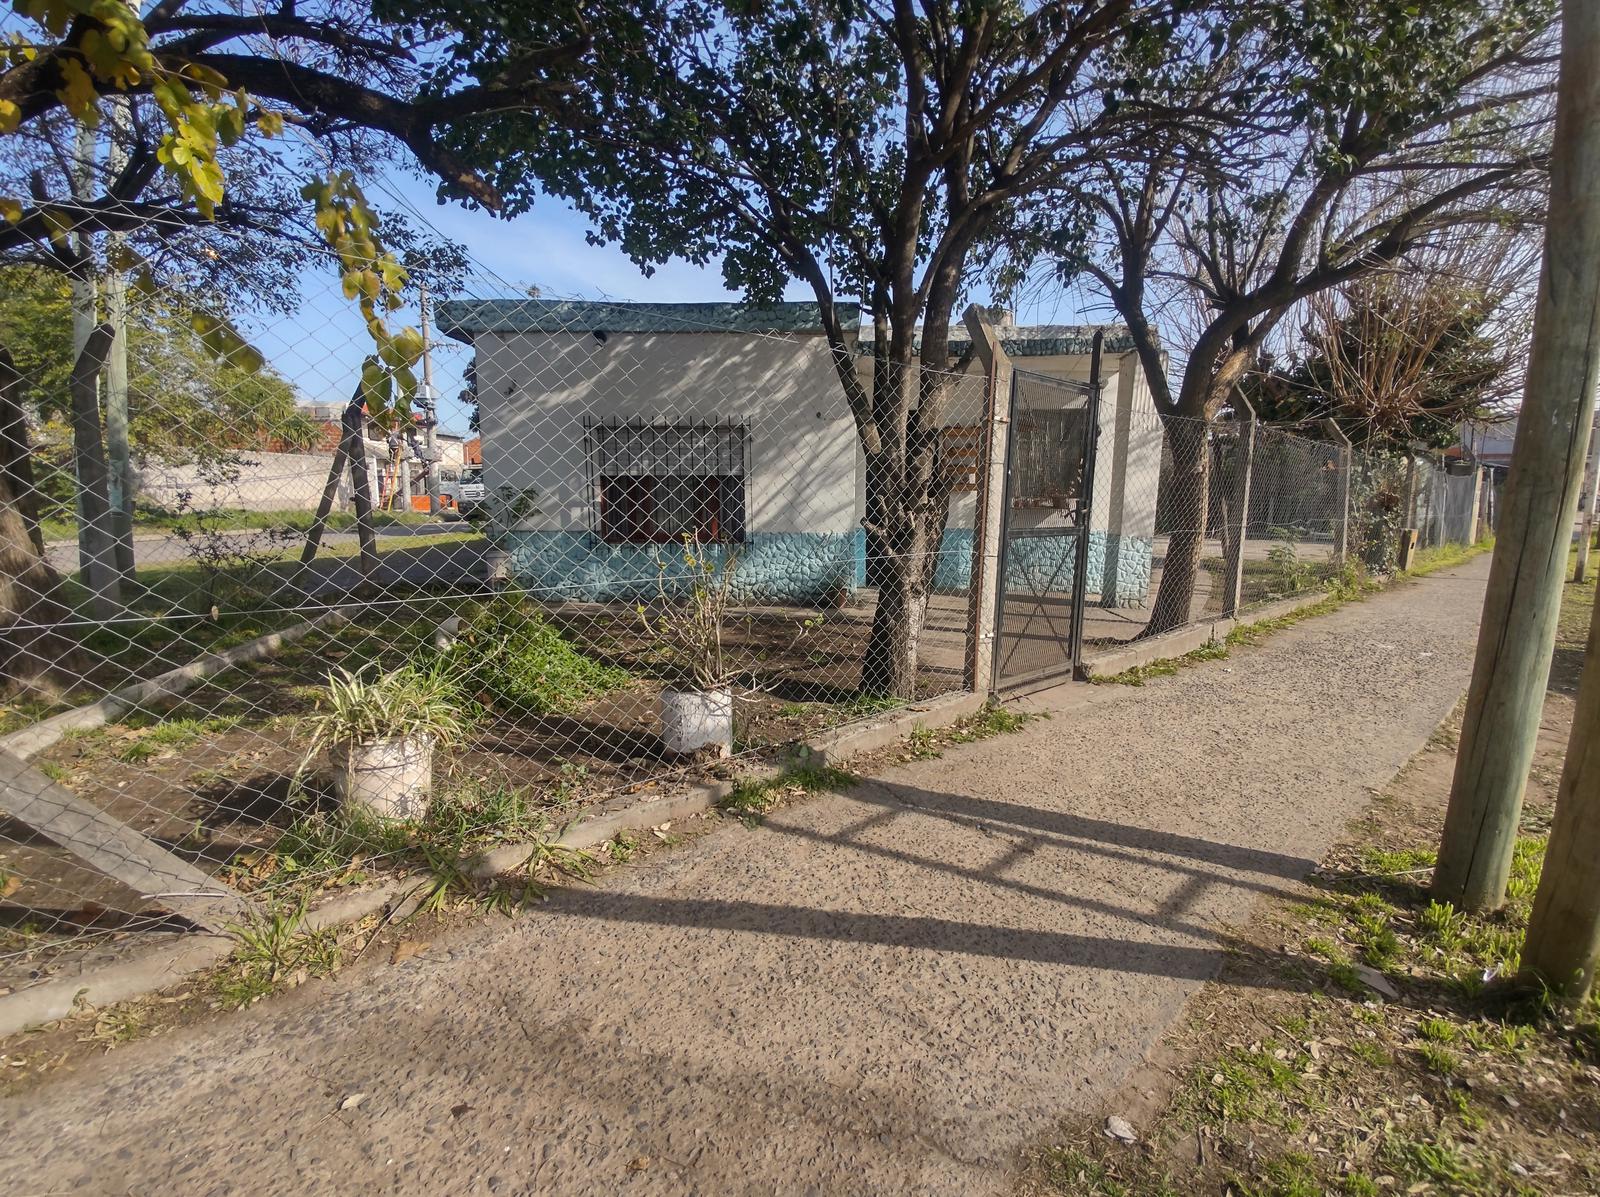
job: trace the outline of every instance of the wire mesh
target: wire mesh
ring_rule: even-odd
[[[73,963],[74,948],[112,954],[156,936],[246,919],[253,906],[318,902],[337,889],[502,842],[536,842],[594,803],[721,775],[850,721],[963,688],[975,605],[976,499],[986,473],[986,377],[958,342],[953,370],[885,369],[862,351],[835,358],[813,306],[667,305],[525,298],[484,273],[434,307],[430,366],[443,386],[423,393],[408,424],[383,427],[350,401],[366,343],[332,312],[343,300],[308,274],[297,310],[241,315],[244,332],[274,349],[262,371],[210,354],[186,318],[187,296],[157,291],[130,297],[127,385],[71,389],[72,316],[51,276],[11,276],[9,294],[39,297],[32,340],[14,302],[0,336],[12,351],[0,524],[12,597],[0,643],[10,693],[0,711],[5,823],[0,823],[0,986],[35,984]],[[1047,617],[1068,600],[1084,530],[1085,641],[1105,646],[1323,585],[1340,565],[1348,502],[1407,514],[1427,544],[1470,538],[1475,482],[1422,461],[1352,472],[1349,450],[1283,430],[1159,417],[1131,355],[1112,345],[1094,428],[1084,400],[1089,348],[1055,329],[1022,377],[1005,529],[1050,550],[1011,555],[1002,607],[1026,592]],[[1072,632],[1066,620],[1028,618],[1023,639],[1048,658]],[[132,448],[125,465],[111,456],[105,429],[125,403]],[[1091,495],[1084,470],[1090,434],[1097,448]]]

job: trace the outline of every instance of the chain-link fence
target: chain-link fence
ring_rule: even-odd
[[[861,349],[835,354],[815,305],[650,304],[459,296],[433,306],[426,381],[408,419],[385,425],[354,400],[366,345],[337,315],[337,296],[305,295],[295,313],[240,320],[243,339],[268,347],[264,368],[213,338],[181,295],[138,294],[122,325],[43,274],[8,278],[0,544],[6,559],[0,759],[0,989],[48,979],[75,946],[109,953],[192,927],[236,924],[270,903],[314,904],[339,888],[421,865],[448,877],[446,863],[496,841],[538,843],[588,805],[624,794],[653,794],[762,760],[845,723],[974,686],[971,648],[997,595],[974,567],[998,554],[981,530],[996,421],[1007,410],[970,343],[957,340],[951,371],[889,367]],[[1035,527],[1036,551],[1011,557],[1005,579],[1047,568],[1050,611],[1070,607],[1081,560],[1086,641],[1122,641],[1323,586],[1355,546],[1399,531],[1362,513],[1389,495],[1431,542],[1470,538],[1459,480],[1427,466],[1352,470],[1349,447],[1263,427],[1159,418],[1129,349],[1109,338],[1092,484],[1085,475],[1089,330],[1001,331],[1037,396],[1011,430],[1009,502],[997,524]],[[1048,532],[1088,490],[1087,545]]]
[[[1202,421],[1160,416],[1153,410],[1133,410],[1120,420],[1102,419],[1099,467],[1116,476],[1116,498],[1108,503],[1097,487],[1095,521],[1121,558],[1141,562],[1116,588],[1098,585],[1091,574],[1087,625],[1090,650],[1104,652],[1158,633],[1244,614],[1265,604],[1319,593],[1360,573],[1386,575],[1397,569],[1403,529],[1417,529],[1417,548],[1476,542],[1492,524],[1493,495],[1490,471],[1461,462],[1356,449],[1332,428],[1279,428],[1247,420]]]

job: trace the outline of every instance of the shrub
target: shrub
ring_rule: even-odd
[[[547,713],[573,710],[583,703],[617,689],[628,681],[627,672],[586,655],[534,610],[512,597],[497,599],[463,620],[461,631],[446,658],[457,672],[463,692],[484,706],[505,713]]]
[[[1295,529],[1283,528],[1274,528],[1273,535],[1283,538],[1268,549],[1267,558],[1270,568],[1268,584],[1274,593],[1293,594],[1311,588],[1317,582],[1317,569],[1299,557],[1297,543],[1298,537]]]

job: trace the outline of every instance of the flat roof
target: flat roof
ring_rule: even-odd
[[[822,333],[820,306],[814,302],[789,302],[760,306],[737,303],[634,303],[603,301],[548,300],[530,298],[450,301],[437,304],[438,326],[447,335],[470,344],[474,336],[485,333],[690,333],[761,332]],[[860,319],[859,304],[837,304],[838,314],[847,331],[856,328]]]

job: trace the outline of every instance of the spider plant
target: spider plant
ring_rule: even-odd
[[[387,672],[379,672],[375,663],[354,671],[340,668],[328,675],[328,692],[318,712],[310,718],[311,740],[310,755],[328,747],[345,744],[368,744],[397,739],[424,739],[440,747],[462,739],[470,724],[463,711],[464,704],[455,683],[439,666],[425,667],[408,664]]]

